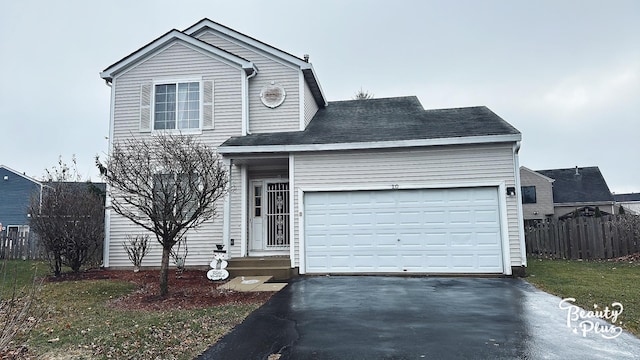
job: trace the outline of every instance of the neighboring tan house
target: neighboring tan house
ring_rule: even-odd
[[[553,184],[554,180],[528,168],[520,166],[521,187],[523,214],[525,224],[544,220],[554,216]]]
[[[111,87],[110,145],[132,136],[143,138],[165,132],[194,134],[203,142],[216,146],[230,172],[231,191],[219,208],[219,216],[187,234],[190,243],[186,266],[209,266],[216,245],[224,245],[232,261],[245,258],[285,257],[288,267],[302,274],[347,273],[476,273],[505,274],[520,273],[526,264],[521,208],[518,156],[521,133],[486,107],[425,110],[416,97],[407,97],[329,102],[307,57],[298,57],[205,18],[184,31],[172,30],[105,69],[100,75]],[[107,208],[104,265],[109,268],[131,267],[122,245],[126,235],[142,233],[142,229]],[[159,266],[160,246],[154,247],[142,266]],[[181,101],[176,92],[192,100]]]
[[[5,231],[11,237],[20,235],[23,236],[29,234],[29,223],[30,215],[28,209],[33,198],[39,199],[42,193],[43,184],[39,181],[3,165],[0,165],[0,232]]]
[[[521,176],[525,173],[537,173],[541,175],[540,179],[553,180],[552,184],[553,202],[553,217],[561,219],[565,217],[571,217],[576,210],[580,211],[581,216],[594,216],[597,207],[604,214],[615,214],[614,199],[598,167],[574,167],[576,168],[559,169],[528,171],[521,172]],[[530,181],[532,174],[522,178],[522,187],[533,186],[537,184]],[[537,197],[547,196],[549,190],[537,189]]]
[[[629,213],[633,214],[640,215],[640,193],[629,193],[625,194],[613,194],[616,204],[616,212],[620,211],[619,210],[619,206],[621,206]]]

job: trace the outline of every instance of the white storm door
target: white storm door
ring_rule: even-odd
[[[251,182],[251,197],[250,240],[251,243],[250,250],[255,252],[266,251],[280,251],[284,250],[288,251],[290,243],[290,216],[289,203],[290,195],[288,182],[278,181],[272,181],[256,180]]]
[[[250,225],[250,250],[259,251],[264,250],[264,220],[263,222],[264,214],[264,181],[251,181],[251,202]]]

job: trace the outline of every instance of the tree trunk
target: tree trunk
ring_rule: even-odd
[[[171,248],[163,245],[163,250],[161,262],[160,277],[160,296],[163,297],[168,294],[168,282],[169,264],[170,252]]]

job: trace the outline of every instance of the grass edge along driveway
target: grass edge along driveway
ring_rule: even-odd
[[[543,291],[553,294],[561,298],[576,298],[575,304],[586,310],[603,310],[608,306],[611,310],[613,302],[618,302],[625,306],[616,325],[640,338],[640,276],[640,263],[636,261],[619,262],[609,261],[591,261],[540,259],[529,257],[527,263],[527,275],[526,280]]]

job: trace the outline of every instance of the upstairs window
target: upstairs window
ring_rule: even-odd
[[[523,186],[522,188],[521,186],[522,199],[522,203],[525,204],[532,204],[536,203],[536,190],[535,186]]]
[[[200,82],[177,82],[175,83],[165,83],[155,85],[154,111],[153,130],[179,130],[200,129],[200,117],[201,97]]]

